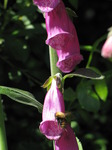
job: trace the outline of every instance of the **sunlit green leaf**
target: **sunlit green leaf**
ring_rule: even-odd
[[[83,150],[82,144],[81,143],[77,137],[76,138],[78,145],[79,150]]]
[[[71,121],[71,127],[73,128],[77,128],[78,127],[78,123],[75,121]]]
[[[29,92],[14,88],[7,87],[3,86],[0,86],[0,94],[6,95],[7,96],[13,100],[14,100],[20,103],[36,107],[39,111],[40,112],[42,112],[42,107],[43,107],[41,103],[35,99],[33,95]]]
[[[4,39],[2,38],[0,38],[0,45],[2,45],[4,41]]]
[[[101,100],[106,101],[106,99],[108,95],[108,88],[106,84],[105,80],[98,80],[100,81],[96,81],[95,84],[95,89],[98,95],[101,99]]]

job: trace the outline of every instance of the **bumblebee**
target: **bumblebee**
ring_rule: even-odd
[[[56,112],[55,115],[55,117],[58,123],[59,126],[60,124],[60,127],[64,129],[65,127],[66,129],[67,122],[68,124],[67,117],[68,115],[69,117],[70,113]]]

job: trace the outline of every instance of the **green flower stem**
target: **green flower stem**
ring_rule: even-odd
[[[2,106],[1,95],[0,96],[0,150],[7,150],[7,146],[6,135],[5,129],[4,118],[3,110]]]
[[[56,64],[58,60],[58,59],[57,55],[56,50],[55,50],[49,46],[49,52],[50,62],[51,76],[53,76],[57,73],[61,73],[61,72],[57,66],[56,65]]]
[[[93,45],[93,49],[91,49],[91,50],[88,61],[86,67],[87,69],[89,67],[93,57],[93,53],[97,50],[98,45],[104,40],[107,38],[107,34],[106,34],[102,36],[96,41],[95,42]]]
[[[61,73],[61,72],[57,66],[56,65],[56,64],[58,60],[58,59],[57,55],[56,50],[55,50],[49,46],[49,50],[50,64],[51,76],[53,76],[57,73]],[[55,150],[55,145],[53,140],[53,149]]]
[[[55,141],[53,141],[53,149],[55,150]]]
[[[7,9],[8,0],[4,0],[4,9]]]

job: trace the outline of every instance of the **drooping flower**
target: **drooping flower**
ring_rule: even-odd
[[[70,72],[74,69],[76,65],[80,63],[83,58],[81,54],[80,53],[80,49],[77,35],[75,27],[67,14],[65,7],[62,1],[58,4],[58,5],[53,11],[46,13],[45,14],[46,26],[48,37],[46,41],[46,44],[50,45],[52,47],[57,51],[58,59],[57,66],[62,72],[66,73]]]
[[[53,10],[60,2],[60,0],[33,0],[34,4],[38,6],[39,9],[43,12],[49,12]]]
[[[76,33],[76,32],[75,28],[72,22],[67,14],[65,7],[62,1],[61,1],[53,11],[46,13],[45,14],[46,28],[48,36],[46,41],[46,45],[47,44],[54,48],[55,49],[61,49],[61,50],[65,49],[68,42],[73,38],[75,37],[73,36],[77,36]]]
[[[59,139],[55,141],[55,150],[79,150],[75,135],[72,129],[68,124],[62,135]]]
[[[55,113],[58,112],[63,112],[64,114],[65,110],[64,101],[62,93],[61,93],[57,87],[56,82],[55,78],[54,80],[53,78],[51,86],[45,97],[43,109],[42,116],[42,122],[40,123],[40,127],[39,127],[41,132],[49,139],[52,140],[57,140],[61,135],[63,131],[63,129],[59,126],[57,120],[56,122]]]
[[[77,35],[73,38],[72,38],[66,46],[66,48],[62,50],[57,50],[58,59],[57,66],[61,71],[65,73],[69,73],[69,72],[73,71],[73,70],[77,64],[79,64],[83,58],[81,54],[80,53],[79,43],[78,40]]]
[[[112,58],[112,35],[108,37],[105,42],[102,48],[101,53],[102,57],[107,58]]]

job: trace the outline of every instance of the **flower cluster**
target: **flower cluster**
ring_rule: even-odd
[[[62,72],[67,73],[72,72],[76,65],[80,63],[83,58],[81,54],[80,53],[80,49],[77,35],[75,27],[69,17],[66,11],[66,9],[62,0],[34,0],[34,4],[36,4],[41,11],[45,13],[45,17],[46,27],[48,38],[47,36],[46,44],[47,44],[56,50],[58,57],[58,61],[56,65]]]
[[[67,14],[64,4],[61,0],[34,0],[34,4],[37,5],[39,9],[43,12],[44,12],[47,34],[48,36],[46,40],[46,44],[50,46],[56,50],[58,58],[57,66],[62,72],[66,73],[70,72],[74,69],[76,65],[80,63],[80,62],[83,58],[80,52],[79,44],[77,35],[76,30],[72,22]],[[63,96],[57,86],[58,84],[57,78],[56,78],[52,80],[51,86],[47,93],[45,97],[42,115],[42,121],[39,128],[42,134],[43,133],[48,139],[56,141],[55,142],[55,150],[78,150],[78,145],[73,131],[69,124],[69,123],[64,122],[66,118],[57,118],[56,115],[58,113],[62,113],[64,116],[65,112],[65,108]]]

